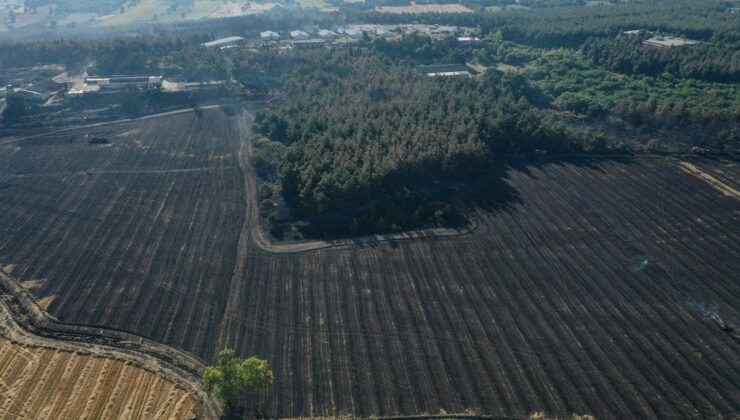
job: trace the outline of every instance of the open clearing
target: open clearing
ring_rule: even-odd
[[[276,378],[266,413],[277,416],[360,416],[472,411],[518,417],[542,410],[552,414],[591,413],[600,418],[711,418],[736,416],[740,406],[740,364],[737,329],[740,324],[740,257],[740,200],[667,158],[599,159],[576,158],[506,164],[497,202],[474,213],[475,231],[459,236],[349,244],[300,252],[259,247],[252,239],[255,222],[253,181],[245,169],[250,115],[227,116],[221,110],[207,110],[200,119],[191,112],[3,142],[0,151],[0,264],[48,306],[49,312],[62,321],[124,329],[175,346],[211,361],[224,345],[269,359]],[[690,160],[700,172],[737,191],[740,172],[735,162]],[[87,145],[84,134],[108,137],[107,146]],[[717,316],[736,330],[722,330]]]
[[[141,0],[137,2],[126,2],[123,14],[118,10],[100,18],[99,23],[105,26],[122,25],[138,23],[146,23],[154,21],[161,22],[196,20],[210,17],[217,18],[240,16],[264,12],[271,9],[276,5],[270,3],[264,4],[245,1],[232,1],[226,2],[210,0],[195,0],[191,4],[185,3],[173,8],[171,2],[166,0]]]

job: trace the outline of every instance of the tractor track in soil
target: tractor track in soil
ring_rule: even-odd
[[[732,327],[738,324],[737,243],[740,233],[738,200],[717,191],[717,180],[737,190],[738,169],[725,163],[689,159],[711,178],[682,170],[673,160],[660,157],[635,158],[630,161],[571,159],[510,165],[505,180],[519,198],[495,211],[481,211],[473,232],[454,236],[379,242],[373,247],[352,240],[338,243],[271,244],[260,237],[254,180],[248,160],[251,113],[225,119],[211,110],[203,121],[181,114],[137,124],[145,150],[123,141],[117,156],[77,145],[91,169],[133,168],[169,172],[44,179],[35,184],[8,176],[15,170],[7,164],[0,193],[16,206],[0,207],[9,216],[0,222],[0,232],[14,239],[0,245],[6,263],[18,265],[12,273],[40,299],[46,299],[51,313],[66,321],[126,329],[210,360],[227,344],[242,354],[267,358],[277,377],[266,412],[280,417],[358,417],[447,412],[491,413],[518,418],[540,410],[557,414],[592,413],[601,418],[690,418],[733,417],[740,408],[736,334],[720,329],[709,314],[721,315]],[[80,172],[75,161],[63,168],[37,160],[24,144],[29,171]],[[213,170],[179,173],[171,170],[212,166]],[[54,156],[68,156],[61,147],[49,151]],[[98,206],[90,213],[83,204]]]

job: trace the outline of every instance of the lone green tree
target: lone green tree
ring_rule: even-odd
[[[255,357],[243,358],[236,358],[234,350],[228,348],[220,351],[216,365],[205,368],[203,378],[206,388],[225,403],[228,416],[233,416],[238,410],[249,393],[257,400],[273,381],[273,374],[266,360]]]

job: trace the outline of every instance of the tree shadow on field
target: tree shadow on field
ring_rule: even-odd
[[[396,196],[359,202],[355,206],[330,213],[323,213],[316,219],[311,220],[310,226],[300,229],[304,240],[322,239],[327,240],[349,239],[359,248],[371,248],[377,246],[379,241],[385,242],[392,248],[397,247],[399,242],[405,240],[439,236],[439,231],[429,231],[438,228],[452,229],[442,236],[452,236],[467,233],[474,229],[482,213],[510,212],[523,204],[521,193],[511,178],[514,173],[522,173],[534,179],[541,173],[554,165],[566,165],[600,171],[607,162],[630,163],[633,157],[627,155],[592,155],[582,154],[560,155],[505,155],[501,154],[474,168],[468,168],[466,175],[460,177],[436,178],[431,175],[410,180],[404,193]],[[386,227],[351,233],[346,228],[354,218],[360,219],[360,224],[365,226],[376,220],[386,218]],[[361,219],[366,214],[376,215],[368,218],[371,222]],[[414,217],[417,222],[407,223],[409,216]]]
[[[584,154],[569,154],[536,156],[508,156],[504,155],[496,159],[496,162],[516,171],[526,174],[534,179],[538,179],[533,170],[534,169],[543,171],[552,166],[563,166],[567,165],[576,167],[589,169],[598,172],[603,172],[603,166],[609,163],[630,164],[634,162],[634,156],[625,154],[601,155],[582,153]]]
[[[538,172],[544,172],[555,166],[572,166],[578,168],[584,168],[603,174],[605,165],[612,163],[625,164],[631,164],[634,159],[632,155],[600,155],[570,154],[568,155],[500,155],[493,159],[489,170],[485,173],[480,174],[476,179],[466,184],[465,188],[464,201],[455,203],[466,209],[469,218],[470,212],[475,209],[493,213],[500,211],[510,210],[515,204],[522,204],[521,194],[511,182],[511,177],[514,172],[522,173],[535,180],[539,180]]]

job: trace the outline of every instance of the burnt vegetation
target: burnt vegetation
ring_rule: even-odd
[[[581,0],[521,1],[527,10],[485,11],[484,7],[512,5],[507,1],[471,1],[476,13],[409,16],[373,13],[375,5],[405,3],[392,0],[347,6],[335,14],[286,10],[258,16],[178,25],[155,36],[1,43],[0,68],[61,63],[68,69],[120,74],[157,71],[182,83],[225,81],[208,93],[125,90],[108,96],[81,98],[64,105],[33,103],[15,94],[7,95],[0,142],[0,265],[63,322],[131,332],[176,347],[212,363],[223,347],[267,360],[274,373],[273,387],[259,395],[259,412],[238,406],[244,416],[299,417],[357,417],[460,413],[523,418],[539,410],[559,416],[588,412],[599,418],[717,418],[737,416],[740,375],[738,366],[740,201],[740,86],[738,78],[738,18],[720,1],[638,1],[586,7]],[[365,38],[316,50],[265,48],[205,49],[197,44],[223,33],[256,37],[259,30],[290,30],[308,25],[326,28],[355,22],[410,23],[461,25],[476,31],[480,42],[464,43],[450,36],[405,35],[396,41]],[[429,77],[415,70],[418,65],[471,65],[473,77]],[[703,44],[665,49],[643,44],[648,32],[695,38]],[[86,120],[90,108],[104,113]]]
[[[550,413],[590,412],[601,418],[702,418],[736,410],[737,372],[733,364],[737,341],[736,333],[717,324],[736,325],[739,314],[735,286],[738,201],[683,170],[673,160],[658,158],[500,161],[500,191],[509,197],[503,205],[476,210],[474,233],[449,238],[371,242],[299,253],[265,251],[249,239],[256,225],[249,221],[258,199],[246,186],[237,162],[241,138],[251,135],[248,121],[210,109],[201,118],[192,113],[46,135],[2,145],[0,201],[3,269],[28,287],[38,299],[47,298],[51,315],[67,322],[127,330],[178,347],[211,361],[223,346],[268,359],[276,381],[263,403],[266,416],[393,415],[397,413],[476,412],[520,418],[540,409]],[[737,165],[701,159],[693,162],[698,169],[737,191]],[[83,139],[85,133],[110,139],[110,147],[90,147]]]

